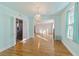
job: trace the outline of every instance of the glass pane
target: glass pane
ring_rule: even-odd
[[[69,10],[68,17],[68,27],[67,38],[69,39],[73,39],[73,30],[74,18],[74,8],[72,8]]]
[[[67,36],[68,38],[73,40],[73,26],[68,26],[68,31]]]
[[[74,10],[72,8],[69,12],[69,17],[68,15],[69,19],[68,17],[69,21],[68,20],[69,23],[67,24],[73,24],[74,22]]]

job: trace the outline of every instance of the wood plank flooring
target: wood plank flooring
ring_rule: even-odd
[[[2,52],[0,52],[0,56],[71,56],[72,55],[66,48],[62,43],[61,41],[57,40],[53,40],[47,39],[49,40],[44,40],[36,36],[34,37],[36,38],[32,38],[23,42],[18,42],[17,41],[16,46],[10,48]]]

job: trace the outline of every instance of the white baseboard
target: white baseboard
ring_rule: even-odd
[[[15,44],[7,46],[4,48],[0,48],[0,52],[2,52],[12,47],[13,46],[15,46]]]
[[[74,52],[72,50],[64,41],[63,39],[62,42],[66,48],[70,51],[73,56],[77,56],[78,55]]]

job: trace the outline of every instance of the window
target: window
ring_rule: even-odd
[[[74,19],[74,7],[70,9],[68,13],[68,29],[67,34],[67,38],[73,40],[73,31]]]

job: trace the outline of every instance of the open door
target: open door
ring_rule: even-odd
[[[23,20],[16,18],[16,41],[20,41],[23,40]]]

